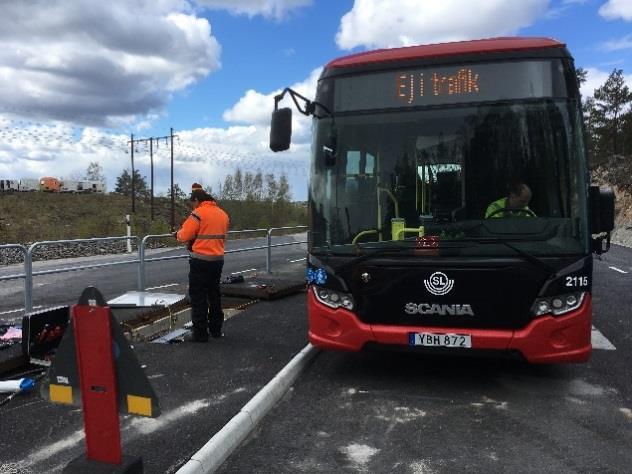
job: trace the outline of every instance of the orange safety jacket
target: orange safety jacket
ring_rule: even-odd
[[[182,225],[181,229],[176,234],[176,239],[180,242],[188,242],[193,241],[193,245],[190,248],[190,257],[205,260],[223,260],[224,256],[224,243],[227,235],[229,223],[229,218],[225,211],[220,208],[215,201],[202,201],[189,216]]]

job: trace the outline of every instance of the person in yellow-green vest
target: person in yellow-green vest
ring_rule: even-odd
[[[485,218],[499,218],[515,216],[518,217],[536,217],[535,213],[528,207],[532,194],[531,190],[528,185],[521,181],[512,181],[508,187],[508,195],[493,202],[487,208],[485,214]]]

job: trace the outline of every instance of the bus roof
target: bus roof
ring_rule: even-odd
[[[547,38],[538,38],[503,37],[496,38],[413,46],[388,49],[382,49],[354,54],[335,59],[327,64],[326,69],[366,65],[385,62],[428,58],[469,54],[504,52],[553,48],[565,48],[565,44],[556,40]]]

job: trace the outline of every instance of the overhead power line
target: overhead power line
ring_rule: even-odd
[[[135,213],[135,180],[134,153],[136,149],[136,145],[149,143],[150,157],[151,180],[150,189],[150,217],[152,221],[154,217],[154,207],[153,203],[154,193],[154,180],[153,157],[153,145],[155,141],[158,145],[161,139],[169,146],[171,158],[171,184],[170,188],[171,200],[171,231],[175,231],[175,202],[173,176],[174,160],[174,152],[173,139],[179,137],[173,134],[173,128],[170,128],[170,134],[166,136],[152,137],[138,139],[134,139],[133,133],[129,142],[131,157],[132,176],[131,183],[132,205],[132,212]]]

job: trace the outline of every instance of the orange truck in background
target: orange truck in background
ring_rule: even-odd
[[[61,184],[60,180],[54,177],[44,177],[40,179],[40,191],[49,192],[60,192]]]

